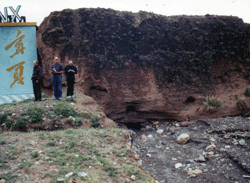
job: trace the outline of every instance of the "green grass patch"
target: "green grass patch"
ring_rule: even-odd
[[[32,107],[30,108],[27,109],[28,116],[29,114],[30,123],[41,123],[43,122],[42,117],[43,119],[43,114],[46,112],[43,108],[39,107]]]
[[[15,175],[11,172],[6,172],[8,173],[4,173],[0,175],[0,180],[3,179],[7,181],[9,183],[14,183],[15,181],[16,180],[17,180],[18,175]]]
[[[104,171],[107,171],[109,176],[112,177],[116,177],[117,175],[117,173],[114,167],[112,166],[107,166],[103,168],[106,170]]]
[[[37,158],[39,155],[38,151],[33,151],[35,152],[31,152],[30,154],[32,158]]]
[[[54,113],[59,116],[61,115],[65,117],[74,116],[78,113],[74,110],[75,109],[66,103],[60,103],[58,104],[54,107]]]
[[[26,127],[27,127],[28,123],[28,119],[24,117],[19,117],[16,122],[15,127],[20,128],[18,129],[22,129]]]
[[[83,122],[83,118],[79,118],[75,120],[74,123],[77,127],[78,127],[82,126]]]
[[[97,115],[93,115],[95,116],[92,116],[90,120],[91,120],[93,128],[94,127],[99,127],[100,125],[100,119]]]
[[[215,109],[221,108],[223,104],[223,102],[219,99],[216,97],[206,97],[205,102],[203,102],[203,104],[205,107],[207,111],[212,107]]]

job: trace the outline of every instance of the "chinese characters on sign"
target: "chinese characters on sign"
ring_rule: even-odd
[[[24,84],[23,79],[25,79],[21,76],[23,76],[23,72],[24,66],[22,65],[26,62],[24,61],[21,62],[16,64],[6,69],[6,70],[10,72],[11,70],[15,68],[15,71],[13,76],[14,80],[10,86],[10,89],[16,82],[22,85]],[[17,35],[18,38],[5,47],[5,50],[7,50],[15,44],[16,50],[16,52],[9,57],[12,58],[17,54],[19,54],[19,52],[23,54],[24,52],[25,46],[24,48],[22,40],[25,36],[26,35],[21,35],[19,38],[18,36],[22,33],[21,32],[18,28],[17,31]]]
[[[23,47],[22,39],[26,36],[24,35],[23,35],[19,37],[18,36],[22,33],[21,32],[18,28],[17,32],[17,36],[18,38],[5,47],[5,50],[8,50],[15,42],[16,51],[13,55],[9,56],[12,58],[13,57],[20,52],[23,54],[24,52],[25,47]]]
[[[8,71],[10,71],[15,68],[15,71],[13,76],[14,80],[10,86],[10,88],[17,82],[22,85],[25,83],[23,81],[24,77],[22,77],[23,73],[23,68],[24,70],[23,64],[26,62],[24,61],[21,62],[12,66],[11,67],[6,69]]]

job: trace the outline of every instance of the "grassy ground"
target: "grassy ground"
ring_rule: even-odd
[[[16,103],[0,105],[0,111],[8,114],[7,119],[13,120],[15,125],[20,117],[26,118],[30,124],[31,118],[27,113],[28,108],[37,107],[43,108],[45,111],[42,116],[44,122],[47,118],[47,123],[68,119],[68,117],[57,115],[54,110],[57,105],[63,102],[68,103],[76,111],[75,118],[82,118],[83,125],[76,129],[70,128],[54,131],[35,131],[31,128],[26,132],[11,131],[13,127],[4,132],[0,127],[0,180],[3,179],[9,182],[42,183],[40,182],[50,183],[57,182],[61,177],[65,183],[72,182],[121,182],[154,182],[154,180],[148,173],[141,169],[138,161],[130,149],[130,135],[128,130],[116,128],[105,127],[105,120],[100,119],[101,124],[98,129],[84,124],[91,121],[91,116],[96,115],[90,111],[83,111],[79,110],[81,103],[78,103],[79,100],[61,101],[54,101],[47,97],[41,102],[34,102],[31,100]],[[78,172],[84,172],[88,175],[84,177],[78,177]],[[72,175],[68,174],[72,172]]]

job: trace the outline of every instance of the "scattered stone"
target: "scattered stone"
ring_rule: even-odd
[[[87,176],[87,173],[83,172],[80,172],[77,174],[79,178],[82,178]]]
[[[161,134],[162,134],[164,130],[162,129],[158,129],[156,132],[156,133]]]
[[[169,150],[171,148],[167,147],[166,146],[166,150]]]
[[[212,136],[209,140],[212,142],[215,142],[215,140]]]
[[[64,183],[65,180],[63,178],[59,178],[58,177],[57,182],[63,182]]]
[[[75,118],[71,116],[70,115],[68,119],[73,120],[71,121],[75,121]]]
[[[74,103],[69,103],[74,106],[76,104]]]
[[[70,172],[64,176],[67,178],[73,175],[73,172]]]
[[[176,165],[175,163],[175,168],[178,169],[183,166],[181,163],[177,163]]]
[[[16,115],[16,113],[12,113],[12,117],[15,117]]]
[[[225,148],[226,149],[228,149],[232,147],[230,145],[226,145]]]
[[[205,154],[209,157],[213,157],[214,156],[214,152],[212,151],[208,152]]]
[[[147,157],[151,157],[151,154],[147,154]]]
[[[5,183],[7,181],[5,179],[1,179],[0,182],[1,183]]]
[[[196,177],[197,175],[202,173],[203,172],[199,169],[192,170],[192,168],[189,168],[188,175],[192,177]]]
[[[192,124],[192,122],[183,122],[181,123],[180,124],[181,127],[186,127]]]
[[[243,146],[247,145],[244,139],[241,139],[239,142],[239,144]]]
[[[177,137],[177,140],[178,144],[183,144],[187,143],[187,142],[190,138],[190,136],[186,133],[184,133],[180,135]]]
[[[206,160],[204,156],[203,155],[199,155],[199,157],[194,159],[194,161],[199,162],[205,162]]]
[[[172,158],[173,161],[177,161],[177,159],[176,158]]]
[[[36,165],[40,164],[38,160],[35,164]]]
[[[140,158],[139,163],[139,165],[142,166],[142,160]]]
[[[157,121],[152,124],[156,125],[160,125],[158,124],[161,122]]]
[[[216,146],[213,144],[210,145],[206,147],[206,151],[212,151]]]
[[[30,144],[32,145],[36,145],[37,144],[34,140],[30,140]]]
[[[152,139],[153,137],[151,134],[147,136],[147,138]]]
[[[147,137],[144,135],[143,135],[139,138],[142,140],[147,140]]]
[[[132,175],[131,178],[134,182],[136,179],[135,175]]]

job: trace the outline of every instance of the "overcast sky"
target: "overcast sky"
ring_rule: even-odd
[[[68,8],[73,9],[88,7],[97,8],[97,7],[106,8],[111,8],[117,10],[137,12],[141,10],[169,16],[172,15],[205,15],[205,14],[237,16],[243,19],[243,22],[250,23],[250,0],[4,0],[6,1],[1,0],[0,6],[0,10],[3,14],[4,7],[12,6],[15,10],[18,4],[22,6],[19,12],[19,16],[26,16],[26,22],[37,22],[37,25],[40,25],[45,17],[46,17],[53,11],[63,10]],[[8,8],[8,12],[11,16],[11,12]]]

